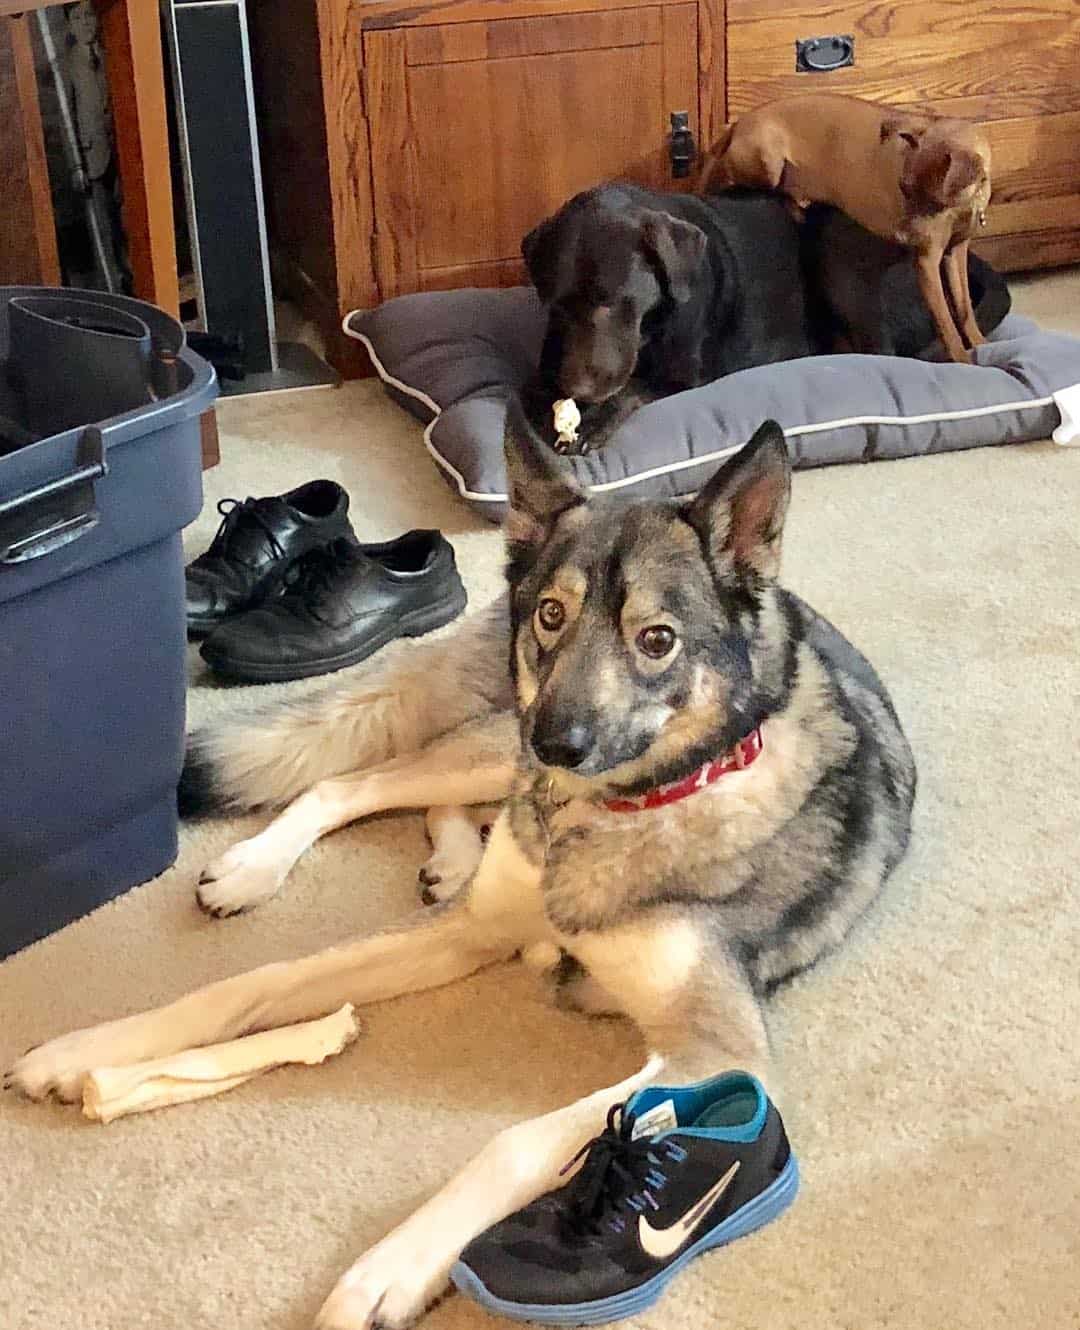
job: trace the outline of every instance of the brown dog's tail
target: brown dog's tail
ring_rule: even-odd
[[[734,128],[734,124],[727,126],[720,138],[706,154],[699,180],[698,193],[719,192],[731,183],[721,161],[728,148]]]

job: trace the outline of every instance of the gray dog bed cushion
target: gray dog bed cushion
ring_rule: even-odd
[[[579,480],[593,490],[643,498],[694,494],[722,460],[744,443],[763,420],[772,417],[783,426],[796,468],[901,457],[1053,437],[1060,444],[1080,443],[1080,339],[1046,332],[1019,315],[1009,315],[976,353],[976,366],[842,353],[752,368],[637,409],[598,452],[568,459]],[[497,290],[472,289],[408,295],[345,317],[344,332],[364,343],[389,395],[426,424],[424,443],[445,478],[478,513],[497,523],[507,510],[502,444],[507,390],[522,387],[538,359],[546,318],[533,289],[522,287]]]

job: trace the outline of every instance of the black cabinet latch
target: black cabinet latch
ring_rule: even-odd
[[[689,113],[685,111],[670,113],[671,131],[669,145],[669,151],[673,178],[685,178],[689,175],[696,156],[696,146],[689,125]]]

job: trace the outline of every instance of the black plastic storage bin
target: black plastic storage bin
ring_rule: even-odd
[[[154,307],[126,297],[53,289],[0,287],[0,958],[18,950],[169,867],[177,853],[176,788],[183,750],[186,649],[181,529],[198,515],[202,499],[199,416],[218,394],[213,369],[186,348],[182,326]]]

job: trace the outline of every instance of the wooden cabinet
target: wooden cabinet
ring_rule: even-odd
[[[602,179],[620,175],[657,188],[674,187],[666,140],[670,112],[688,111],[695,136],[698,127],[697,4],[683,3],[365,31],[362,40],[365,97],[368,113],[374,217],[374,268],[380,296],[457,286],[514,284],[521,281],[520,238],[564,199]]]
[[[713,143],[726,120],[767,99],[810,87],[935,108],[987,122],[995,154],[994,194],[983,252],[1005,270],[1080,260],[1080,3],[1076,0],[891,0],[886,6],[869,0],[676,0],[373,0],[262,0],[249,8],[269,218],[278,278],[329,336],[328,355],[347,372],[361,363],[356,344],[336,334],[343,313],[407,292],[470,285],[502,285],[521,281],[520,236],[573,193],[605,178],[624,177],[665,189],[693,185],[673,180],[666,142],[671,112],[686,111],[698,146]],[[796,42],[831,34],[853,39],[853,64],[825,73],[796,72]]]

